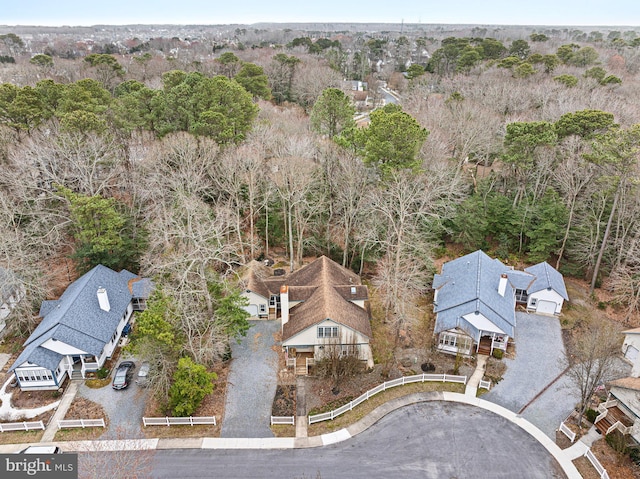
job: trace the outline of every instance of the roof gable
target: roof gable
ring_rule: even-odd
[[[528,290],[529,295],[530,294],[547,289],[551,289],[558,293],[562,298],[568,301],[569,300],[562,274],[546,262],[540,263],[525,269],[524,271],[534,275],[535,276],[535,280]]]
[[[98,265],[71,284],[58,300],[42,302],[41,310],[44,314],[42,321],[26,341],[24,350],[12,367],[27,361],[32,362],[37,355],[36,348],[49,339],[58,340],[94,355],[99,355],[106,343],[110,340],[127,310],[132,298],[129,282],[135,275],[125,270],[118,273],[102,265]],[[110,307],[109,311],[102,310],[99,305],[97,294],[99,287],[106,290]]]
[[[369,338],[372,336],[369,316],[366,310],[344,299],[334,287],[326,283],[319,285],[307,300],[300,304],[293,307],[290,311],[290,319],[283,327],[283,341],[312,326],[328,319],[357,331]]]
[[[441,274],[434,277],[434,287],[438,290],[437,301],[434,309],[438,316],[437,326],[445,330],[456,326],[461,327],[460,317],[478,311],[513,338],[515,323],[515,301],[511,286],[507,285],[507,290],[504,296],[499,294],[498,289],[501,276],[509,269],[497,259],[493,260],[482,251],[472,253],[448,262],[443,265]]]

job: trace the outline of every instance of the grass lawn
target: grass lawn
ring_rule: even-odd
[[[334,419],[313,424],[308,427],[308,436],[315,436],[335,431],[349,426],[357,422],[379,406],[393,399],[419,392],[447,391],[451,392],[464,393],[465,385],[457,383],[425,382],[423,383],[414,383],[396,387],[381,392],[355,407],[352,411],[349,411]]]

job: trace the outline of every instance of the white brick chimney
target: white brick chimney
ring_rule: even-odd
[[[282,285],[280,289],[280,294],[281,316],[281,323],[282,329],[289,319],[289,306],[288,289],[288,285]]]
[[[109,312],[110,310],[110,305],[106,289],[101,287],[97,290],[97,295],[99,303],[100,308],[104,311]]]
[[[498,293],[502,296],[504,297],[506,292],[507,285],[508,279],[507,275],[503,273],[501,275],[498,287]]]

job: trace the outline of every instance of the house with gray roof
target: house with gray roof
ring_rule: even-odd
[[[86,373],[101,368],[112,355],[126,326],[135,310],[143,310],[152,288],[150,280],[138,276],[126,270],[116,272],[102,265],[98,265],[71,284],[58,300],[43,301],[40,311],[41,322],[24,344],[24,349],[11,367],[22,390],[54,390],[60,387],[66,377],[86,378]]]
[[[514,338],[516,325],[515,307],[517,303],[525,304],[529,311],[545,314],[559,314],[564,300],[568,299],[562,275],[545,262],[518,272],[479,250],[444,264],[441,273],[434,276],[434,310],[436,314],[435,333],[438,337],[438,349],[447,353],[471,355],[475,352],[482,354],[491,354],[494,349],[506,350],[510,338]]]

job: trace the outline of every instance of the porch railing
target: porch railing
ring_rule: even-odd
[[[286,367],[293,367],[294,371],[296,367],[296,358],[294,357],[292,358],[287,358],[286,361]]]
[[[309,374],[309,367],[315,365],[315,359],[313,358],[307,357],[306,360],[306,372],[308,376]]]
[[[356,406],[367,400],[371,397],[390,388],[416,382],[427,382],[431,381],[442,382],[452,382],[466,384],[467,380],[467,376],[460,376],[444,374],[419,374],[421,375],[406,376],[385,382],[369,390],[357,398],[342,406],[334,410],[316,415],[310,415],[308,420],[310,424],[327,420],[332,420],[342,414],[353,409]]]
[[[605,436],[609,434],[614,430],[617,429],[623,434],[629,434],[631,431],[631,427],[628,427],[623,424],[619,421],[617,421],[609,427],[605,435]]]

